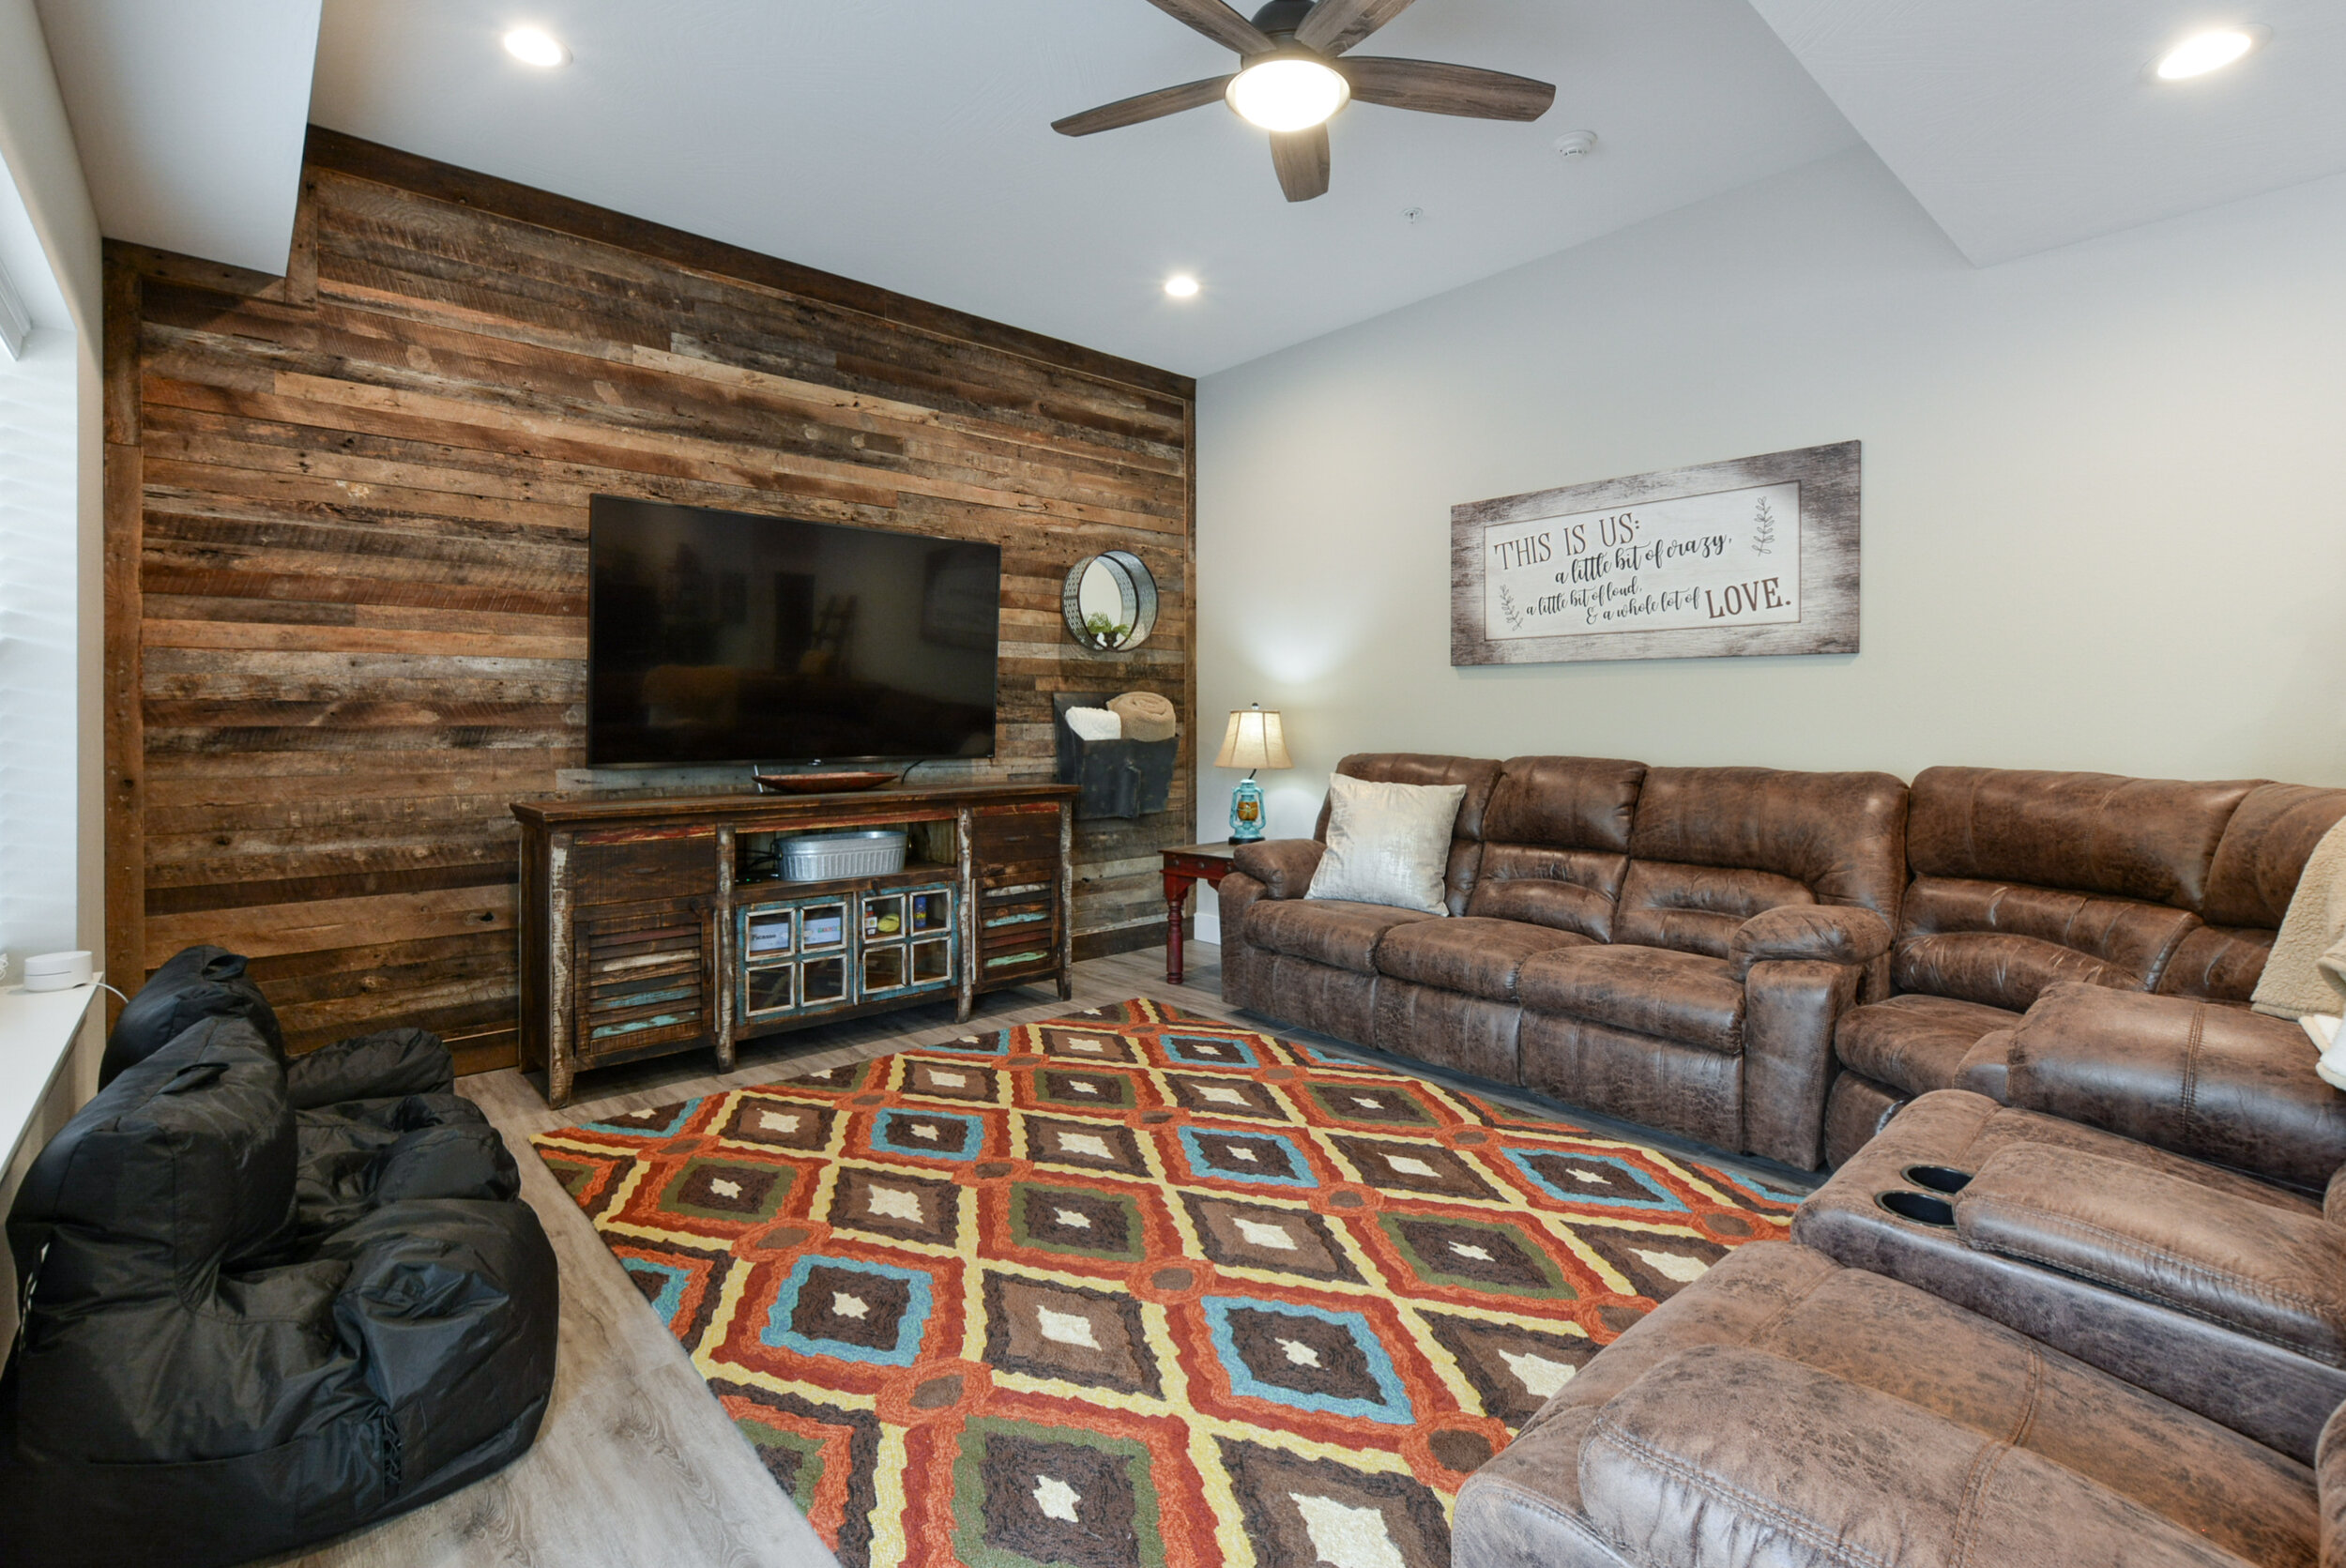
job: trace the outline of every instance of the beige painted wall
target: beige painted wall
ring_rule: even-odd
[[[1871,155],[1861,149],[1204,380],[1199,403],[1200,724],[1255,700],[1284,710],[1296,770],[1267,776],[1273,834],[1308,832],[1328,768],[1350,750],[1621,755],[1653,762],[1914,771],[1938,762],[2346,784],[2346,177],[1982,270],[1967,264]],[[1451,668],[1448,646],[1448,508],[1458,502],[1852,437],[1865,442],[1863,651],[1853,656]],[[1218,837],[1236,773],[1211,767],[1199,788],[1201,830]]]

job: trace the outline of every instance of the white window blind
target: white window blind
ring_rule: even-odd
[[[0,950],[9,954],[13,981],[25,954],[76,947],[76,677],[77,674],[76,354],[71,333],[36,327],[25,339],[23,358],[0,361]]]

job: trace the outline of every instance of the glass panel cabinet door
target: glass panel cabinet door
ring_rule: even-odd
[[[801,943],[804,951],[811,951],[845,947],[848,936],[848,907],[844,901],[832,900],[804,905],[800,911]]]
[[[932,933],[950,933],[952,928],[952,893],[946,890],[922,890],[906,894],[909,906],[909,923],[907,929],[913,935]]]
[[[903,989],[907,982],[906,949],[901,945],[869,947],[862,952],[862,993],[867,996],[879,996]]]
[[[787,964],[767,967],[754,967],[748,972],[746,1011],[753,1015],[786,1010],[794,1005],[794,968]]]
[[[937,937],[914,942],[911,947],[911,982],[917,986],[941,985],[952,982],[952,943],[949,937]]]
[[[744,912],[744,951],[751,961],[789,955],[795,949],[795,911],[787,907],[775,908],[754,908]]]
[[[843,1003],[848,999],[848,979],[845,956],[806,960],[801,968],[801,997],[804,1007],[814,1008]]]
[[[861,900],[862,914],[862,938],[867,943],[900,939],[905,933],[906,908],[905,894],[864,894]]]

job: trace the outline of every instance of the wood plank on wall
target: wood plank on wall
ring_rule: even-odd
[[[608,494],[990,542],[1005,555],[997,756],[964,774],[1005,779],[1050,776],[1053,692],[1144,689],[1171,697],[1186,723],[1168,809],[1135,822],[1085,823],[1077,837],[1075,929],[1088,948],[1137,944],[1163,928],[1154,849],[1190,838],[1194,708],[1194,386],[1183,377],[332,133],[312,131],[290,271],[283,281],[128,245],[110,244],[106,368],[109,967],[137,977],[190,941],[217,941],[251,955],[298,1048],[372,1028],[413,1023],[446,1034],[469,1070],[512,1059],[514,798],[550,793],[584,761],[586,529],[589,498]],[[1058,619],[1059,580],[1074,561],[1106,547],[1135,551],[1159,578],[1161,616],[1149,647],[1104,660],[1074,647]]]

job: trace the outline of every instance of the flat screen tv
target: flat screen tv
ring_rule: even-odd
[[[1001,566],[998,546],[596,495],[589,518],[589,765],[820,762],[988,756],[994,752]]]

